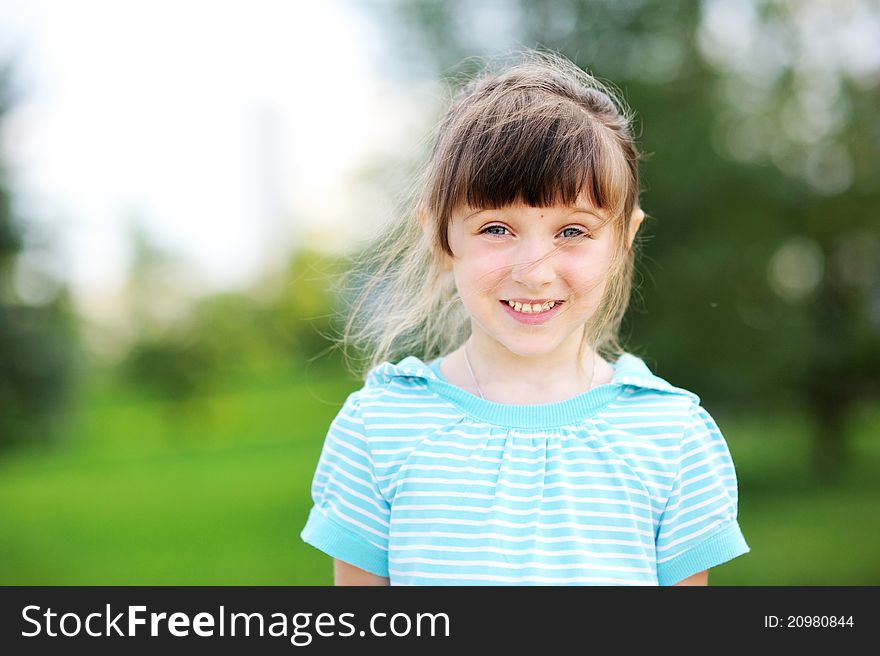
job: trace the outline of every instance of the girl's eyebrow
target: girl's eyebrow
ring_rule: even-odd
[[[568,214],[584,213],[603,221],[603,217],[595,211],[575,206],[569,206],[564,209],[572,210]],[[465,217],[462,222],[465,222],[478,215],[488,211],[497,211],[490,208],[476,210]]]
[[[598,219],[602,220],[604,218],[600,214],[595,211],[583,208],[577,207],[571,207],[572,212],[569,214],[581,213],[585,213],[590,215]]]

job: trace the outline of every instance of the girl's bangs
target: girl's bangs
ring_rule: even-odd
[[[606,210],[611,217],[620,214],[633,194],[634,178],[620,147],[601,125],[580,115],[564,114],[557,107],[552,115],[527,116],[514,120],[502,121],[481,130],[473,130],[459,138],[457,150],[444,167],[449,179],[440,181],[438,205],[446,216],[459,207],[466,205],[475,209],[495,209],[520,202],[533,207],[574,206],[579,200],[588,200],[594,207]]]

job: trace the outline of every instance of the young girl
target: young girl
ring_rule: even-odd
[[[697,396],[654,375],[640,358],[621,349],[617,334],[630,297],[637,231],[645,215],[639,207],[638,153],[622,106],[596,80],[559,55],[529,52],[501,72],[486,71],[459,92],[442,122],[413,212],[377,239],[358,278],[360,292],[344,337],[366,342],[372,352],[363,387],[351,394],[330,426],[312,484],[313,507],[300,537],[333,558],[336,584],[451,585],[645,585],[706,584],[708,569],[749,551],[737,520],[737,481],[726,441]],[[407,355],[395,363],[389,359],[394,352]]]

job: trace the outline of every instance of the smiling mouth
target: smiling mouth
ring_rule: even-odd
[[[549,311],[557,306],[563,305],[564,301],[556,300],[545,301],[544,303],[524,303],[517,301],[506,300],[502,299],[499,302],[523,314],[538,314]]]

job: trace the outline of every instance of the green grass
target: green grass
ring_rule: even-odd
[[[298,538],[311,504],[309,487],[327,427],[356,381],[312,376],[305,381],[281,374],[261,385],[210,396],[186,410],[108,386],[90,390],[63,446],[2,454],[0,471],[0,585],[319,585],[332,583],[331,560]],[[734,455],[740,487],[740,522],[752,552],[711,570],[711,584],[790,585],[880,585],[880,412],[870,408],[854,419],[853,466],[841,482],[826,489],[813,484],[809,473],[808,424],[798,415],[781,413],[771,422],[757,419],[747,423],[718,418]]]
[[[5,472],[2,490],[4,537],[0,538],[3,582],[15,584],[287,584],[308,578],[307,556],[296,542],[296,527],[307,513],[308,479],[315,455],[304,445],[269,445],[187,450],[168,455],[119,460],[75,461],[31,471]]]
[[[819,485],[812,476],[810,442],[806,437],[812,429],[804,416],[784,411],[773,418],[756,419],[749,422],[721,421],[736,466],[739,486],[739,517],[743,532],[752,551],[712,571],[709,578],[713,584],[762,585],[880,585],[880,422],[880,406],[866,406],[851,417],[850,465],[844,475],[835,484]]]
[[[327,426],[356,382],[348,380],[315,380],[305,383],[219,395],[203,402],[190,414],[170,413],[163,403],[93,398],[78,418],[68,445],[46,452],[28,451],[5,456],[0,466],[0,585],[198,584],[203,585],[248,584],[261,585],[326,584],[332,581],[330,560],[298,538],[311,504],[308,490]]]

